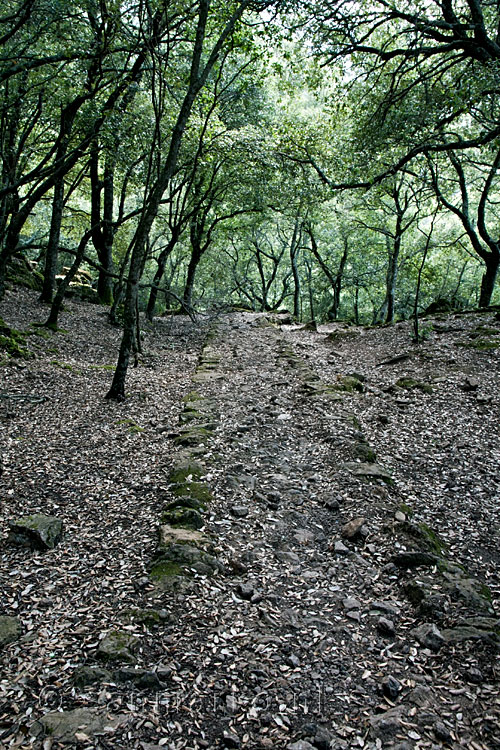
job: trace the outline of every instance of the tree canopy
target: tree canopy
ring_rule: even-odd
[[[140,347],[137,322],[141,310],[149,320],[165,311],[197,312],[209,307],[288,308],[297,320],[343,319],[359,324],[380,324],[417,315],[429,307],[487,306],[498,300],[500,121],[500,21],[497,3],[477,0],[430,2],[318,0],[201,0],[171,4],[149,0],[135,4],[104,0],[89,0],[69,5],[46,0],[6,0],[0,18],[0,133],[1,155],[0,214],[0,296],[21,265],[31,264],[43,301],[52,306],[46,323],[56,328],[64,297],[71,290],[110,307],[110,319],[123,325],[123,336],[110,398],[123,399],[129,357]]]

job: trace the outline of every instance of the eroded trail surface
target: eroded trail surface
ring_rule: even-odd
[[[286,323],[286,317],[235,312],[211,325],[197,365],[177,351],[171,351],[167,386],[182,405],[171,421],[158,418],[166,375],[161,356],[151,357],[144,404],[134,403],[133,417],[141,425],[141,408],[153,425],[114,467],[110,499],[97,518],[98,494],[78,500],[78,515],[59,498],[56,510],[70,519],[64,555],[60,547],[42,554],[9,547],[1,559],[6,566],[21,565],[23,584],[5,583],[5,615],[18,614],[21,626],[31,617],[29,633],[4,647],[2,735],[6,746],[26,747],[167,748],[392,748],[500,748],[498,516],[499,362],[497,348],[468,346],[477,340],[495,342],[500,326],[494,313],[437,320],[426,344],[411,346],[407,324],[384,330],[353,331],[336,323],[311,332]],[[25,448],[12,448],[5,469],[12,496],[21,489],[26,512],[55,512],[46,496],[29,499],[28,484],[15,485],[15,470]],[[38,616],[30,611],[30,577],[43,581],[42,564],[60,571],[59,585],[37,598]],[[90,598],[85,602],[78,560],[78,529],[85,524],[89,550],[84,566]],[[100,432],[104,452],[106,425],[125,417],[124,407],[107,405]],[[151,351],[165,341],[169,332],[153,333],[148,343]],[[13,500],[4,513],[6,523],[22,504]],[[136,483],[117,491],[129,468]],[[175,390],[175,361],[185,370]],[[105,587],[88,584],[93,574],[104,579]],[[156,545],[157,525],[163,525],[163,545]],[[53,641],[59,631],[64,651]],[[54,644],[52,669],[47,649]],[[115,515],[126,514],[117,529]]]

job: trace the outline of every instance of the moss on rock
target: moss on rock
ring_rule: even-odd
[[[339,377],[337,381],[334,385],[334,389],[339,391],[348,393],[352,393],[356,392],[361,393],[364,391],[364,386],[361,380],[357,377],[353,375],[345,375]]]
[[[199,425],[197,426],[191,426],[185,429],[181,430],[180,434],[173,440],[176,445],[187,446],[195,446],[207,440],[212,435],[212,429]]]
[[[418,380],[408,376],[398,378],[395,385],[400,388],[408,390],[420,390],[425,393],[429,394],[433,392],[433,389],[431,385]]]
[[[176,497],[192,501],[192,503],[183,502],[182,505],[187,508],[193,507],[200,508],[206,507],[213,500],[213,496],[207,485],[201,482],[195,482],[185,482],[178,484],[171,488],[172,494]],[[178,503],[176,506],[167,507],[166,510],[169,510],[174,507],[179,507]]]
[[[193,459],[187,458],[186,460],[182,460],[175,464],[168,476],[169,483],[180,485],[186,483],[186,478],[191,477],[194,479],[198,479],[204,474],[204,467],[198,462]]]
[[[150,574],[152,579],[156,580],[168,577],[181,576],[182,574],[182,567],[176,562],[169,560],[164,560],[160,559],[160,560],[155,561],[151,568]]]
[[[0,318],[0,350],[2,350],[11,357],[26,359],[31,358],[35,355],[26,347],[26,334],[22,332],[12,328],[6,324],[2,318]]]
[[[161,522],[174,527],[178,527],[188,529],[200,529],[204,526],[204,521],[197,509],[190,508],[188,507],[178,506],[165,511],[162,515]]]
[[[480,351],[488,351],[493,350],[500,347],[500,342],[496,341],[491,341],[483,339],[476,339],[476,340],[465,342],[457,342],[457,345],[465,348],[474,349]]]

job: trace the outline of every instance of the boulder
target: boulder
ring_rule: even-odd
[[[405,709],[401,706],[397,706],[385,712],[371,716],[369,720],[372,732],[374,736],[385,741],[390,741],[402,729],[406,713]]]
[[[224,569],[221,563],[211,554],[188,543],[181,544],[174,542],[166,543],[160,547],[158,555],[152,564],[151,577],[157,581],[167,578],[183,576],[192,576],[196,574],[210,576]]]
[[[93,736],[107,734],[117,729],[121,722],[118,718],[112,717],[105,711],[86,708],[80,708],[61,712],[57,711],[49,712],[43,716],[31,726],[31,734],[37,737],[44,734],[48,735],[58,742],[75,744],[81,741],[86,741]]]
[[[60,540],[62,536],[63,525],[61,520],[56,517],[42,514],[36,514],[17,519],[9,522],[9,541],[14,544],[41,550],[53,549]]]
[[[357,517],[346,523],[342,528],[341,532],[341,536],[345,539],[353,540],[357,538],[361,535],[361,531],[366,521],[365,517]]]
[[[97,651],[97,655],[101,660],[109,662],[116,662],[120,661],[134,664],[135,660],[133,653],[138,646],[138,638],[125,631],[117,631],[108,632],[100,642]]]
[[[393,480],[389,471],[380,465],[375,463],[360,462],[362,463],[348,463],[344,466],[355,476],[370,479],[379,479],[390,484]]]
[[[78,687],[82,688],[88,685],[112,682],[113,680],[113,676],[112,672],[101,667],[91,666],[83,666],[76,669],[73,678],[74,684]]]
[[[204,525],[204,520],[201,515],[196,509],[182,506],[177,506],[164,512],[162,516],[162,522],[174,527],[180,527],[186,529],[201,529]]]
[[[420,644],[424,647],[437,652],[445,644],[445,640],[442,634],[434,624],[430,623],[424,623],[424,624],[413,630],[412,633]]]
[[[0,650],[4,646],[18,639],[21,631],[20,623],[17,617],[7,616],[0,616]]]
[[[391,558],[390,562],[398,567],[405,569],[412,569],[418,567],[432,567],[438,565],[440,562],[440,558],[433,554],[427,552],[417,551],[410,552],[402,552],[395,555]]]
[[[208,542],[207,538],[203,533],[198,530],[174,526],[167,524],[162,524],[160,527],[160,542],[162,545],[175,544],[202,544]]]

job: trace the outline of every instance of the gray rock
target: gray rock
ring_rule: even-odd
[[[436,721],[433,727],[434,733],[437,739],[443,742],[449,742],[452,740],[452,736],[450,730],[446,727],[444,723],[440,721]]]
[[[346,467],[354,476],[363,477],[370,479],[379,479],[385,482],[393,482],[392,477],[389,471],[383,467],[375,463],[347,463]]]
[[[339,540],[335,542],[334,547],[334,552],[339,555],[345,555],[350,554],[351,551],[349,549],[344,543]]]
[[[130,683],[139,688],[150,689],[157,689],[161,688],[161,682],[156,672],[144,669],[136,669],[129,667],[131,668],[123,668],[116,670],[113,674],[114,681],[120,683]]]
[[[20,621],[17,617],[1,615],[0,618],[0,650],[4,646],[18,639],[20,635],[21,631]]]
[[[229,748],[233,748],[233,749],[241,747],[241,741],[239,737],[233,732],[225,731],[223,734],[223,742],[225,747]]]
[[[441,632],[445,642],[449,644],[455,644],[468,641],[476,641],[480,640],[492,643],[499,642],[500,638],[494,632],[482,630],[469,626],[459,626],[449,629],[445,629]]]
[[[313,739],[313,743],[314,747],[318,750],[328,750],[332,747],[332,743],[334,739],[334,735],[327,729],[322,727],[315,732]]]
[[[382,680],[381,684],[381,688],[383,695],[393,701],[397,698],[402,689],[402,685],[397,679],[392,676],[388,676]]]
[[[478,613],[491,614],[493,610],[486,587],[477,580],[472,578],[464,578],[459,575],[448,574],[445,589],[453,600],[461,600],[472,609]]]
[[[306,529],[298,529],[294,535],[294,539],[300,543],[306,543],[310,542],[314,540],[314,533]]]
[[[242,583],[237,585],[236,591],[238,595],[243,599],[249,601],[255,594],[255,588],[249,583]]]
[[[17,617],[11,617],[7,615],[0,615],[0,649],[7,645],[7,644],[17,640],[21,634],[21,624]]]
[[[296,553],[289,551],[276,551],[275,554],[276,558],[282,562],[287,562],[295,565],[300,563],[300,557]]]
[[[238,505],[236,506],[231,507],[230,511],[232,515],[236,518],[243,518],[249,515],[249,510],[247,506],[239,505]]]
[[[370,610],[376,610],[392,617],[398,617],[400,614],[400,609],[396,605],[391,602],[380,600],[374,600],[370,605]]]
[[[110,631],[100,642],[97,651],[97,657],[103,660],[111,662],[116,661],[121,661],[129,663],[135,663],[135,658],[132,652],[138,647],[139,639],[125,631]]]
[[[399,706],[391,709],[383,713],[371,716],[369,720],[373,734],[377,737],[383,740],[388,740],[393,737],[401,729],[405,714],[405,709]]]
[[[344,607],[347,611],[354,610],[359,610],[362,606],[360,601],[356,599],[351,597],[345,598],[342,603]]]
[[[411,569],[422,566],[431,567],[435,566],[440,562],[440,558],[433,554],[421,551],[413,551],[411,552],[404,552],[396,554],[391,558],[390,562],[398,567],[405,569]]]
[[[338,499],[335,499],[331,498],[333,499],[328,499],[324,501],[324,504],[329,510],[334,511],[338,511],[340,508],[340,503]]]
[[[432,691],[428,686],[420,685],[414,688],[408,696],[408,700],[412,703],[420,707],[424,707],[430,705],[433,700]]]
[[[73,678],[74,684],[78,687],[83,687],[98,683],[102,683],[113,682],[113,675],[111,671],[100,667],[90,666],[83,666],[76,669]]]
[[[63,525],[61,520],[56,517],[42,514],[37,514],[24,517],[9,522],[9,534],[8,539],[11,543],[34,549],[43,550],[53,549],[60,540],[62,536]]]
[[[365,523],[366,519],[363,517],[357,517],[348,522],[342,527],[341,534],[344,539],[351,540],[357,538],[360,534],[362,528]]]
[[[377,622],[376,626],[378,632],[382,635],[389,636],[391,637],[395,635],[395,626],[393,621],[388,619],[384,617],[380,617]]]
[[[75,744],[78,740],[76,736],[77,733],[90,737],[103,734],[108,734],[109,729],[116,729],[120,724],[120,719],[112,717],[105,711],[101,711],[94,709],[80,708],[74,710],[61,712],[57,711],[49,712],[33,724],[30,731],[36,737],[44,733],[49,735],[58,742]]]
[[[470,376],[466,376],[461,386],[464,391],[469,392],[477,391],[479,386],[479,382],[477,379]]]
[[[448,605],[448,600],[446,596],[436,593],[431,593],[424,596],[418,607],[417,611],[420,617],[440,621],[444,618]]]
[[[428,648],[433,651],[438,651],[445,643],[443,636],[435,624],[429,623],[424,623],[424,624],[413,630],[412,633],[417,640],[424,648]]]
[[[475,667],[471,667],[463,673],[463,677],[467,682],[478,685],[484,683],[484,676],[481,670]]]
[[[305,740],[299,740],[295,742],[287,745],[287,750],[315,750],[315,747],[309,742]]]

